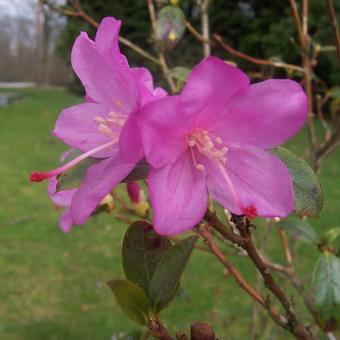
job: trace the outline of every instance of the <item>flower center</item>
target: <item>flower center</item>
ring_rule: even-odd
[[[120,113],[111,111],[113,112],[108,113],[109,118],[104,118],[100,116],[95,116],[94,120],[98,125],[99,130],[108,137],[113,139],[118,137],[117,136],[118,132],[120,132],[120,129],[124,126],[127,119],[126,116]],[[114,130],[119,130],[117,131]]]
[[[214,136],[207,131],[201,129],[197,129],[192,132],[186,136],[186,140],[188,144],[194,165],[198,170],[202,171],[206,170],[205,169],[204,165],[197,162],[196,155],[196,151],[205,156],[211,160],[215,163],[225,183],[229,188],[231,194],[234,200],[243,214],[250,218],[255,218],[258,212],[256,206],[252,204],[248,206],[244,205],[225,167],[227,159],[226,155],[228,151],[228,147],[224,145],[221,138],[217,136]]]
[[[222,141],[220,137],[213,136],[204,130],[198,129],[187,135],[186,139],[190,149],[194,163],[197,169],[204,170],[204,166],[202,164],[198,164],[196,158],[194,150],[195,148],[203,155],[219,163],[224,165],[227,159],[226,155],[228,148],[222,144]]]

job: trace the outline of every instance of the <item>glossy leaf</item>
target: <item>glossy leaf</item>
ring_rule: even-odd
[[[322,314],[324,318],[329,318],[340,315],[340,259],[327,251],[320,256],[316,266],[314,274],[313,281],[315,296],[315,304],[318,309]]]
[[[182,240],[171,248],[161,259],[156,268],[150,284],[149,296],[153,306],[159,311],[168,305],[175,295],[179,286],[181,277],[197,240],[197,236],[191,236]]]
[[[281,220],[277,225],[277,226],[286,230],[303,241],[310,244],[315,244],[317,240],[317,235],[314,230],[308,222],[297,218],[286,218],[288,219]]]
[[[132,320],[142,325],[146,325],[148,321],[148,316],[151,310],[149,301],[148,300],[141,288],[140,288],[135,284],[127,280],[111,280],[108,284],[115,296],[119,305],[126,315]]]
[[[157,16],[155,37],[157,41],[161,48],[166,49],[170,49],[174,47],[178,43],[182,37],[185,31],[186,25],[185,27],[186,21],[185,16],[182,10],[177,6],[168,5],[163,7],[159,12]]]
[[[132,224],[128,229],[124,237],[122,250],[123,266],[126,277],[131,281],[139,285],[147,295],[149,291],[149,286],[155,270],[156,266],[161,258],[172,246],[170,241],[165,237],[159,235],[154,232],[152,226],[146,222],[142,221],[139,221]]]
[[[295,192],[295,207],[296,211],[306,216],[317,217],[319,216],[323,205],[323,193],[318,178],[310,166],[304,161],[288,150],[282,147],[279,147],[272,150],[273,154],[279,158],[287,167],[292,178]]]

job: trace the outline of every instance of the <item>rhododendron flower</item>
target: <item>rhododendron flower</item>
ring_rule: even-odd
[[[159,234],[176,234],[194,227],[202,218],[207,208],[208,193],[230,212],[240,215],[276,217],[284,217],[294,209],[294,194],[292,181],[286,166],[268,150],[281,144],[297,132],[305,122],[307,114],[307,102],[305,94],[299,84],[291,80],[267,80],[250,86],[248,77],[238,69],[225,63],[217,58],[209,57],[196,66],[192,71],[180,96],[167,97],[149,104],[140,111],[137,118],[140,128],[146,158],[152,167],[148,180],[151,202],[154,209],[154,227]]]
[[[89,156],[103,159],[90,167],[82,184],[73,196],[70,208],[70,215],[74,224],[83,224],[103,198],[123,179],[128,175],[143,155],[134,115],[142,106],[151,101],[165,96],[166,92],[160,88],[154,89],[150,72],[144,68],[130,68],[126,59],[119,51],[118,38],[121,22],[113,18],[104,18],[98,28],[94,42],[83,31],[76,40],[72,50],[71,60],[73,69],[81,81],[86,91],[86,103],[73,106],[63,111],[57,121],[53,134],[73,148],[83,151],[84,153],[75,159],[55,170],[46,173],[36,172],[31,175],[30,180],[37,181],[57,176]],[[123,154],[128,155],[125,162],[122,158]]]

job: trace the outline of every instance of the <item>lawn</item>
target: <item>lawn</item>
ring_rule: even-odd
[[[122,237],[127,225],[118,222],[109,214],[102,214],[69,234],[63,234],[58,227],[58,211],[54,210],[46,194],[46,183],[32,184],[26,179],[32,170],[47,170],[57,166],[59,155],[67,148],[49,134],[60,110],[82,100],[61,89],[37,90],[21,90],[23,98],[9,107],[0,109],[0,176],[1,180],[0,199],[0,339],[111,339],[112,335],[137,329],[135,325],[124,317],[105,283],[109,279],[122,277],[121,259],[120,254]],[[208,254],[195,252],[185,273],[182,292],[161,316],[171,330],[185,329],[192,321],[205,320],[213,324],[221,339],[248,339],[247,335],[252,303],[230,277],[222,277],[223,268]],[[340,150],[326,161],[321,172],[321,180],[325,193],[325,206],[320,220],[311,222],[319,234],[324,230],[339,225],[338,219],[340,196]],[[311,246],[301,244],[298,249],[299,261],[297,265],[299,273],[307,278],[306,285],[310,280],[310,274],[318,254]],[[252,282],[256,273],[247,266],[247,257],[236,257],[231,260]],[[275,231],[267,246],[275,261],[283,261]],[[306,138],[304,131],[288,144],[294,152],[303,154]],[[256,234],[261,234],[261,228],[257,229]],[[287,333],[282,338],[289,338]]]

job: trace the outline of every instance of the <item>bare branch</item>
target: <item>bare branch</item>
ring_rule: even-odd
[[[214,33],[213,36],[213,40],[217,42],[221,47],[223,49],[234,56],[248,61],[252,63],[260,65],[273,66],[273,67],[289,69],[304,73],[304,69],[302,67],[282,62],[275,61],[255,58],[244,53],[238,51],[228,45],[224,42],[222,37],[218,34]]]
[[[331,0],[326,0],[326,2],[330,19],[331,21],[332,28],[338,56],[339,60],[340,58],[340,36],[338,24],[334,7],[333,1]]]

